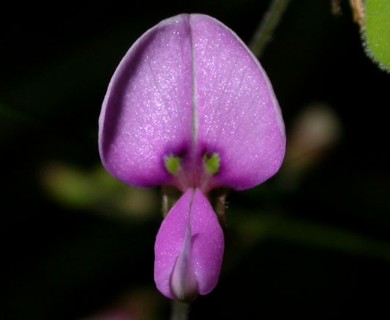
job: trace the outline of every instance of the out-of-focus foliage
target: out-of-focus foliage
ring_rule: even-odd
[[[258,0],[200,1],[168,1],[135,9],[132,2],[111,1],[106,3],[70,2],[42,3],[35,1],[22,5],[10,2],[0,21],[0,130],[2,197],[1,249],[2,259],[0,310],[0,319],[67,320],[108,318],[147,320],[169,319],[170,302],[158,293],[153,284],[153,248],[155,236],[162,219],[161,190],[136,189],[122,184],[106,173],[100,163],[97,144],[98,115],[109,80],[121,58],[134,41],[146,30],[164,18],[183,12],[200,12],[214,16],[233,29],[248,44],[271,2]],[[268,182],[251,190],[229,194],[226,213],[226,250],[221,279],[215,291],[196,300],[191,307],[190,319],[270,319],[291,317],[325,319],[362,317],[376,319],[388,314],[390,204],[390,182],[387,111],[390,76],[381,70],[367,57],[348,1],[339,1],[342,15],[333,15],[330,1],[291,1],[261,57],[261,62],[273,85],[285,118],[288,142],[286,159],[280,172]]]
[[[374,61],[378,63],[380,67],[389,71],[390,69],[390,17],[390,1],[374,0],[365,1],[365,16],[364,35],[367,53]]]

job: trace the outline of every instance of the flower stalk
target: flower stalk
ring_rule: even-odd
[[[264,50],[268,43],[272,40],[272,36],[281,19],[289,4],[290,0],[273,0],[255,32],[253,37],[249,44],[250,49],[257,58],[260,58]]]

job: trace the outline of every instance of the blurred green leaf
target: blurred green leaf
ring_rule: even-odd
[[[146,189],[134,188],[124,184],[111,176],[104,170],[102,166],[98,166],[90,171],[84,171],[64,164],[52,163],[43,167],[41,174],[41,182],[49,197],[54,201],[66,207],[78,209],[84,209],[116,219],[130,219],[128,218],[143,219],[148,218],[159,212],[159,199],[153,189]]]
[[[390,71],[390,17],[390,1],[376,0],[368,0],[366,4],[365,12],[366,16],[366,23],[364,33],[367,54],[384,69]]]
[[[262,240],[269,239],[274,239],[305,246],[310,246],[349,254],[382,259],[386,261],[390,261],[390,243],[377,240],[356,232],[340,228],[299,219],[289,218],[281,215],[265,214],[261,214],[254,216],[249,214],[243,219],[238,219],[232,223],[237,229],[240,234],[240,238],[247,242],[248,248]]]

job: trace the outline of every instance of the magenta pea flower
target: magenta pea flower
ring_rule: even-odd
[[[258,61],[233,31],[217,20],[209,16],[200,14],[181,14],[162,21],[142,35],[127,52],[113,75],[104,100],[99,121],[99,150],[103,165],[113,176],[127,184],[140,187],[173,186],[183,193],[164,219],[156,237],[154,275],[156,286],[166,297],[183,301],[190,301],[198,295],[205,295],[214,289],[219,279],[224,251],[224,235],[217,216],[208,199],[208,192],[217,188],[240,190],[251,188],[267,180],[279,170],[285,154],[285,129],[280,109],[269,80]]]

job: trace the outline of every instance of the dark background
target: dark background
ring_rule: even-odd
[[[161,222],[160,189],[138,190],[115,181],[101,167],[97,146],[97,123],[101,105],[110,78],[116,66],[129,47],[141,34],[164,18],[184,12],[197,12],[212,15],[233,29],[246,43],[250,41],[270,1],[255,0],[199,1],[161,1],[157,3],[140,3],[141,9],[129,3],[84,1],[74,4],[62,1],[45,4],[12,2],[0,13],[0,71],[1,223],[1,319],[91,319],[104,312],[123,312],[123,319],[169,319],[170,303],[156,291],[153,281],[153,248],[155,235]],[[390,186],[388,140],[388,118],[390,74],[382,71],[366,56],[358,27],[353,21],[348,1],[341,1],[341,15],[331,14],[331,1],[292,1],[272,39],[260,60],[273,85],[285,118],[289,152],[298,149],[299,160],[289,159],[276,176],[259,187],[244,192],[230,192],[226,252],[220,283],[212,293],[194,301],[189,319],[275,319],[287,316],[312,319],[331,319],[361,316],[371,319],[385,318],[388,314],[390,245],[389,232]],[[299,153],[299,146],[292,144],[296,121],[311,105],[326,105],[336,120],[339,136],[325,147]],[[302,169],[297,169],[296,162],[307,159]]]

